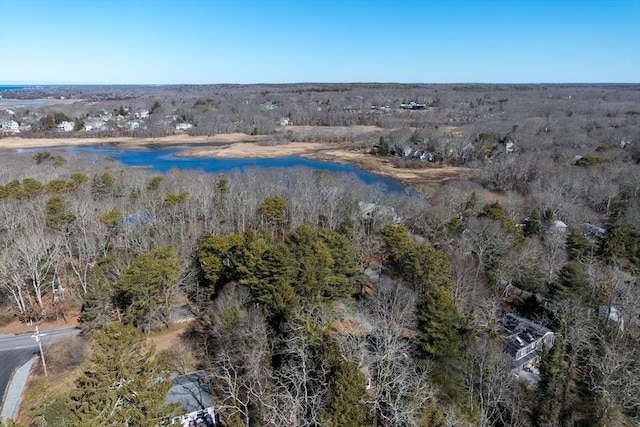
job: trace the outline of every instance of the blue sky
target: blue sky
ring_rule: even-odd
[[[0,0],[0,84],[124,84],[353,82],[450,83],[570,83],[623,82],[640,83],[640,0],[251,0]]]

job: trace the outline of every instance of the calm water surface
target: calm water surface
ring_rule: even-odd
[[[180,148],[167,148],[146,150],[123,149],[101,146],[76,146],[72,147],[60,147],[41,149],[28,149],[19,151],[29,153],[40,151],[62,151],[77,155],[84,155],[98,160],[106,156],[110,157],[128,166],[146,167],[159,172],[166,172],[173,168],[192,170],[200,170],[212,173],[222,173],[256,167],[265,168],[281,168],[304,167],[341,173],[354,174],[362,181],[368,184],[379,184],[385,187],[388,191],[401,192],[407,192],[408,188],[399,181],[378,176],[361,170],[352,166],[309,160],[297,157],[269,158],[237,159],[226,159],[183,157],[177,157],[173,154],[180,152]]]

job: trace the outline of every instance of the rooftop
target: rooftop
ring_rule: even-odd
[[[190,413],[203,410],[214,406],[212,391],[205,372],[201,370],[188,374],[172,377],[172,386],[167,394],[166,403],[181,403],[180,411],[184,413]]]
[[[499,329],[504,338],[505,344],[509,353],[515,358],[518,351],[540,341],[549,334],[553,334],[551,330],[534,322],[511,313],[507,313],[499,322]]]

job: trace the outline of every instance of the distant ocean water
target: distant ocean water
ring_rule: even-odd
[[[30,87],[30,86],[11,85],[0,85],[0,92],[10,90],[19,90],[24,89]]]

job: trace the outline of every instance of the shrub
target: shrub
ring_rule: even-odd
[[[599,157],[591,155],[586,155],[577,160],[575,164],[575,165],[580,166],[590,166],[600,164],[608,163],[612,162],[612,160],[607,158]]]

